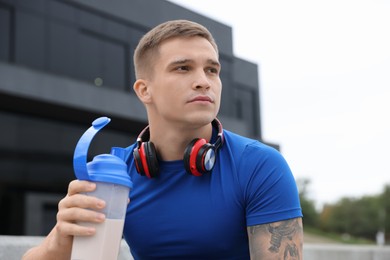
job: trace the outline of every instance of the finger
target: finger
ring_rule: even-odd
[[[86,208],[98,210],[103,209],[105,206],[105,201],[93,196],[89,196],[84,194],[75,194],[71,196],[68,195],[60,201],[58,205],[59,211],[63,210],[64,209],[77,207],[75,208]]]
[[[62,236],[90,236],[95,234],[96,232],[96,228],[91,225],[81,225],[73,223],[67,222],[58,222],[56,226],[57,232]]]
[[[83,222],[100,223],[104,222],[106,216],[102,213],[91,210],[78,208],[69,208],[59,211],[57,214],[57,222],[60,223],[72,223]]]
[[[68,195],[70,196],[79,193],[86,192],[90,192],[95,190],[96,188],[96,184],[92,182],[86,181],[74,180],[70,182],[68,188]]]

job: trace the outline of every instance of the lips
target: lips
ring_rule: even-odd
[[[211,99],[209,96],[199,95],[201,96],[197,96],[191,99],[190,99],[189,103],[194,102],[208,102],[213,103],[212,97]]]

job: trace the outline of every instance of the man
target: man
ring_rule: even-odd
[[[296,184],[287,163],[277,151],[257,141],[246,138],[225,130],[216,118],[219,110],[222,86],[220,78],[220,65],[217,45],[208,30],[199,24],[184,20],[175,20],[158,25],[143,37],[136,49],[134,59],[137,81],[133,84],[136,94],[146,107],[149,125],[140,135],[136,143],[127,148],[129,172],[134,185],[130,197],[124,229],[124,236],[135,259],[298,259],[302,259],[302,245],[303,241],[302,216]],[[73,236],[90,236],[95,234],[95,229],[76,225],[78,221],[103,223],[105,216],[89,209],[102,209],[106,202],[79,193],[94,190],[95,184],[77,180],[70,183],[67,196],[60,201],[56,225],[40,246],[28,250],[24,259],[70,259]]]

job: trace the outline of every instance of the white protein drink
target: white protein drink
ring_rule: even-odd
[[[76,236],[74,237],[71,260],[114,260],[118,258],[124,224],[124,219],[106,219],[105,222],[97,224],[93,223],[83,223],[84,226],[92,226],[96,228],[96,232],[94,236],[86,236],[88,237]]]

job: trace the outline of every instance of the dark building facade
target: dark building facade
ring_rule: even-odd
[[[132,58],[133,52],[140,37],[152,27],[164,21],[174,19],[189,19],[205,25],[213,34],[219,46],[223,87],[222,102],[219,117],[225,128],[246,136],[261,140],[261,129],[259,95],[259,83],[257,65],[235,57],[232,50],[232,28],[167,1],[157,0],[33,0],[0,0],[0,209],[0,234],[11,235],[46,235],[55,222],[55,214],[58,200],[66,194],[68,182],[74,178],[72,162],[74,149],[78,140],[94,119],[101,116],[109,116],[112,122],[95,137],[90,149],[90,158],[97,154],[109,152],[112,146],[127,146],[133,143],[141,129],[147,124],[146,113],[143,106],[132,91],[132,84],[135,80]]]

